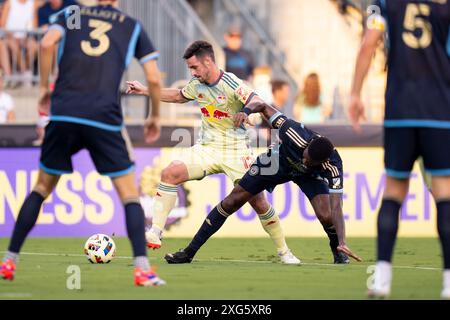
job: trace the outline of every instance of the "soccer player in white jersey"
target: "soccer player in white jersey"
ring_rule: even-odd
[[[168,88],[162,90],[161,100],[170,103],[184,103],[194,100],[198,101],[202,114],[202,124],[199,142],[181,154],[179,160],[173,162],[162,171],[160,184],[157,193],[152,227],[146,233],[149,248],[161,248],[161,239],[167,217],[175,205],[177,197],[177,186],[190,180],[200,180],[211,174],[224,173],[236,184],[242,178],[253,163],[254,159],[245,127],[235,128],[233,118],[245,106],[257,100],[255,92],[233,74],[224,72],[216,65],[213,48],[207,41],[196,41],[188,47],[183,57],[194,78],[181,90]],[[299,264],[300,260],[294,256],[287,246],[279,218],[262,193],[252,198],[249,202],[256,212],[264,229],[270,236],[275,244],[278,255],[284,264]],[[142,94],[147,94],[147,89],[137,81],[128,82],[127,93]]]

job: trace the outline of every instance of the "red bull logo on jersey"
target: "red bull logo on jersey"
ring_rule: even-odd
[[[222,120],[222,119],[231,118],[230,114],[226,112],[223,112],[219,110],[215,110],[213,116],[213,118],[217,119]]]
[[[213,106],[206,106],[208,107],[203,107],[200,109],[203,117],[208,119],[211,120],[215,119],[218,120],[228,119],[232,118],[232,115],[230,113],[223,111],[219,110]]]

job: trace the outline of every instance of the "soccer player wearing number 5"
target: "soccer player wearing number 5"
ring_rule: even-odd
[[[369,291],[369,296],[378,297],[386,297],[391,293],[392,271],[391,261],[398,228],[400,208],[408,191],[410,174],[414,163],[419,156],[423,157],[425,169],[432,177],[432,188],[437,207],[437,225],[443,253],[444,266],[442,298],[450,298],[450,153],[448,149],[450,142],[450,0],[385,0],[375,2],[374,13],[369,19],[368,26],[357,60],[354,78],[350,108],[350,117],[355,130],[360,130],[359,121],[364,118],[364,106],[360,97],[363,82],[378,44],[382,38],[384,31],[388,32],[389,45],[388,74],[384,131],[385,164],[387,176],[386,187],[378,219],[377,262],[374,278],[374,285]]]
[[[155,60],[158,54],[140,24],[114,7],[115,0],[100,0],[98,6],[81,8],[81,28],[77,29],[67,21],[73,11],[71,7],[57,15],[41,43],[41,53],[40,66],[41,75],[39,108],[46,109],[51,105],[50,122],[47,126],[41,152],[40,169],[37,183],[20,210],[7,253],[0,268],[1,278],[13,280],[16,260],[26,237],[36,223],[42,204],[56,186],[62,174],[68,174],[73,171],[71,157],[82,149],[88,150],[98,172],[111,178],[125,208],[127,230],[133,249],[135,269],[135,284],[139,286],[150,286],[161,285],[165,283],[150,269],[146,249],[144,212],[140,205],[138,189],[135,184],[134,169],[130,144],[125,131],[120,103],[119,88],[123,73],[133,57],[137,58],[143,66],[149,85],[149,92],[152,102],[152,115],[145,123],[145,135],[148,142],[154,141],[159,137],[160,127],[158,122],[160,90],[160,74]],[[55,88],[50,101],[49,80],[54,50],[58,42],[60,50],[58,54],[59,73]]]
[[[177,198],[177,185],[193,180],[200,180],[211,174],[224,173],[236,184],[244,175],[254,160],[246,130],[244,126],[235,127],[233,118],[245,105],[256,103],[260,99],[252,90],[233,74],[221,71],[216,64],[212,45],[204,41],[196,41],[185,50],[184,58],[194,78],[181,90],[168,88],[162,89],[161,100],[170,103],[185,103],[189,101],[196,100],[200,106],[202,114],[202,126],[198,143],[186,150],[179,156],[179,160],[173,162],[162,171],[161,180],[157,193],[152,227],[146,233],[149,247],[156,249],[161,247],[161,239],[167,217],[174,206]],[[292,253],[287,246],[278,216],[262,194],[258,194],[250,200],[250,204],[255,210],[265,231],[269,234],[275,244],[277,251],[282,263],[289,264],[297,264],[301,262]],[[130,81],[127,93],[147,94],[147,88],[136,81]]]

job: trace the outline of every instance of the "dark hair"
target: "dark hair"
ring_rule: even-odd
[[[200,40],[201,41],[196,41],[189,46],[186,50],[183,56],[185,60],[189,59],[194,56],[198,58],[204,57],[205,56],[209,56],[215,63],[215,56],[214,51],[212,46],[209,42]]]
[[[308,149],[308,153],[310,157],[313,161],[323,162],[330,158],[334,150],[334,147],[331,141],[327,138],[323,137],[321,137],[314,139],[309,145]]]
[[[279,90],[281,90],[284,86],[288,85],[288,82],[284,80],[273,80],[271,84],[272,86],[272,93],[274,93]]]

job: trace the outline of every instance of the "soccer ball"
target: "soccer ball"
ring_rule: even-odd
[[[102,234],[95,234],[89,238],[86,242],[84,247],[84,251],[88,259],[91,263],[98,264],[109,263],[115,256],[116,247],[114,242],[112,238],[106,235]]]

